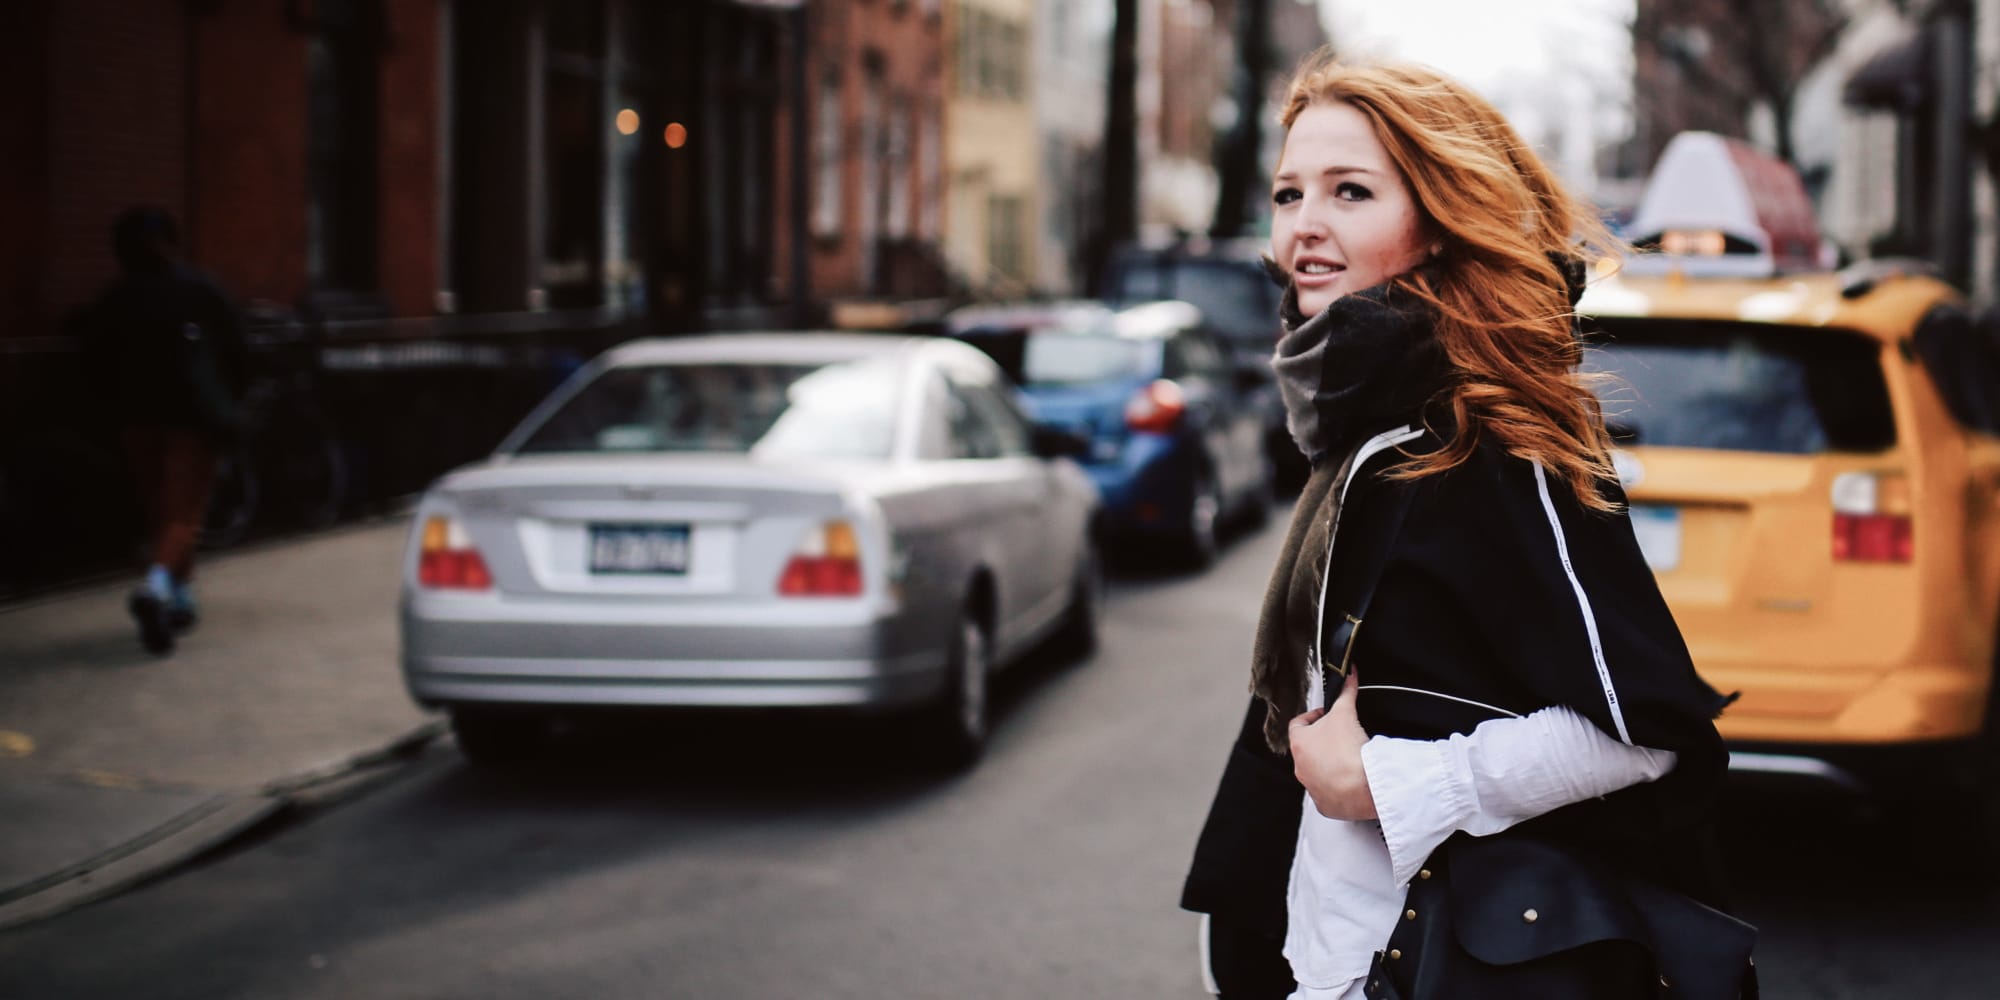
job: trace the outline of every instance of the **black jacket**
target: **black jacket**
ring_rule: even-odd
[[[106,391],[106,411],[121,425],[193,428],[220,439],[241,431],[240,403],[247,380],[246,338],[240,316],[220,288],[199,271],[172,261],[128,272],[113,280],[79,318],[91,368]]]
[[[1711,720],[1727,701],[1699,678],[1625,516],[1595,513],[1582,506],[1564,482],[1486,442],[1459,468],[1413,481],[1393,481],[1381,475],[1400,455],[1391,448],[1356,470],[1344,502],[1323,606],[1328,636],[1375,571],[1381,576],[1352,657],[1360,676],[1359,719],[1371,734],[1432,739],[1467,731],[1499,709],[1521,715],[1552,704],[1569,706],[1615,739],[1677,753],[1677,766],[1663,779],[1562,809],[1525,824],[1709,903],[1727,908],[1707,829],[1711,804],[1728,756]],[[1267,749],[1261,733],[1263,706],[1254,698],[1196,850],[1181,905],[1283,933],[1286,884],[1303,795],[1286,758]],[[1428,433],[1404,447],[1417,452],[1439,446],[1438,436]],[[1402,526],[1391,535],[1387,521],[1398,502],[1406,506]],[[1300,559],[1300,572],[1314,572],[1321,555]],[[1621,505],[1625,499],[1615,482],[1600,486]],[[1324,516],[1302,504],[1294,518]]]

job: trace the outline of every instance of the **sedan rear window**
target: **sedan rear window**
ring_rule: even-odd
[[[1031,334],[1026,342],[1023,365],[1024,384],[1074,384],[1139,377],[1156,373],[1159,362],[1159,342],[1130,340],[1101,335],[1081,335],[1053,332]]]
[[[1165,255],[1123,260],[1113,273],[1106,293],[1114,300],[1133,302],[1155,299],[1176,299],[1194,304],[1221,335],[1232,341],[1240,341],[1267,352],[1276,339],[1279,292],[1255,261],[1223,261]]]
[[[592,452],[709,452],[830,458],[882,459],[892,452],[901,368],[894,361],[870,360],[824,364],[756,363],[673,364],[617,367],[603,371],[525,438],[519,453]]]
[[[1080,327],[1010,328],[975,328],[959,332],[956,336],[990,356],[1014,384],[1025,386],[1072,385],[1143,377],[1159,374],[1160,352],[1159,342],[1117,338],[1094,324],[1085,324]]]
[[[1895,428],[1877,342],[1858,334],[1747,323],[1614,318],[1603,319],[1582,367],[1616,376],[1597,387],[1613,437],[1622,443],[1809,455],[1829,451],[1873,452],[1895,444]]]

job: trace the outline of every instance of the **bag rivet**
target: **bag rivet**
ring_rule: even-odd
[[[1413,920],[1416,918],[1417,914],[1414,909],[1406,910],[1404,915],[1406,920]]]
[[[1432,872],[1427,869],[1423,869],[1418,873],[1420,879],[1427,880],[1432,877]]]
[[[1531,908],[1525,911],[1522,915],[1522,920],[1526,923],[1532,924],[1538,920],[1539,915],[1537,911]]]
[[[1401,951],[1398,949],[1391,949],[1388,954],[1388,957],[1392,960],[1399,960],[1402,955]]]

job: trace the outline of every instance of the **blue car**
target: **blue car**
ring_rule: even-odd
[[[1266,516],[1271,499],[1272,468],[1264,443],[1263,410],[1268,383],[1239,376],[1198,309],[1181,301],[1160,301],[1116,309],[1092,302],[969,307],[947,317],[947,331],[987,352],[1016,380],[1022,405],[1038,423],[1070,431],[1089,444],[1080,462],[1098,485],[1103,501],[1103,530],[1108,541],[1150,549],[1165,547],[1186,564],[1200,569],[1216,559],[1220,526],[1236,516],[1255,524]]]

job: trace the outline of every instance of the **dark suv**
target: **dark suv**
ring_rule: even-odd
[[[1286,430],[1282,403],[1275,389],[1270,363],[1278,334],[1279,289],[1268,276],[1260,259],[1266,245],[1262,240],[1183,237],[1167,243],[1126,245],[1113,254],[1101,281],[1101,297],[1118,305],[1166,299],[1185,301],[1198,307],[1213,331],[1226,347],[1240,386],[1253,395],[1264,424],[1265,443],[1280,489],[1295,490],[1306,479],[1307,464]]]

